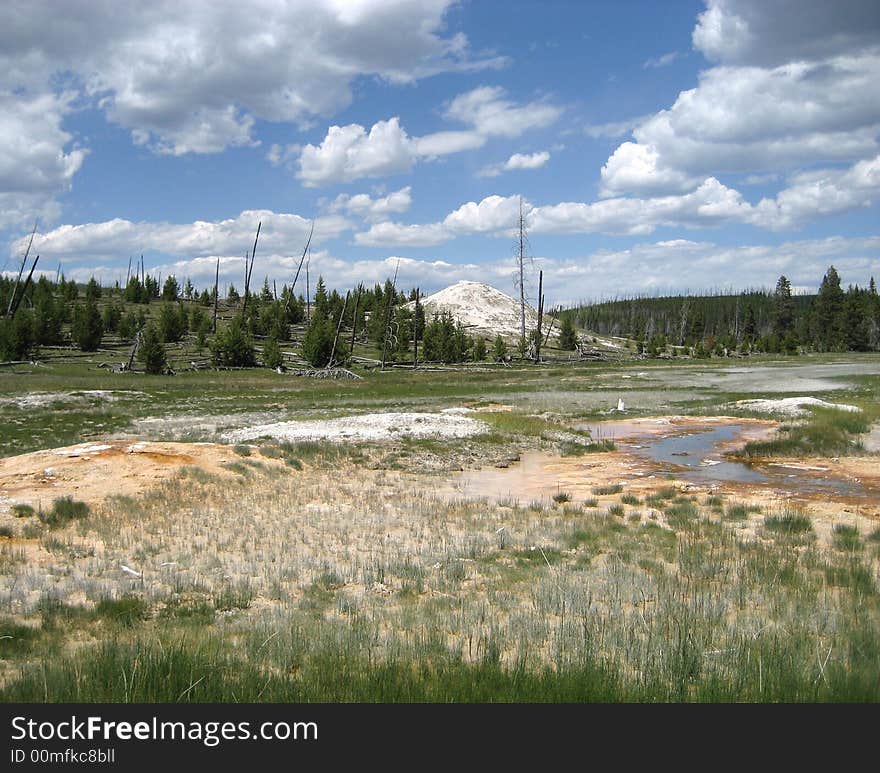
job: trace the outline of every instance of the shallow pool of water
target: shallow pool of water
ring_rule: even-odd
[[[788,467],[775,467],[732,460],[725,457],[724,452],[744,444],[737,442],[750,428],[740,424],[726,424],[712,428],[621,442],[620,447],[659,465],[683,480],[699,483],[732,482],[769,484],[801,491],[829,490],[840,494],[853,495],[864,489],[859,484],[831,476],[823,476],[823,470],[807,470]]]
[[[594,438],[612,438],[621,454],[610,459],[603,454],[564,458],[540,451],[524,454],[521,461],[505,469],[487,469],[467,471],[459,476],[455,484],[457,492],[464,495],[524,501],[549,500],[555,493],[569,492],[577,499],[589,496],[593,485],[661,475],[700,485],[735,483],[776,489],[790,495],[823,493],[830,496],[878,499],[878,492],[859,483],[834,476],[830,469],[805,469],[785,464],[752,464],[725,458],[725,452],[740,447],[749,439],[766,436],[771,428],[766,424],[743,422],[716,424],[675,423],[663,420],[644,422],[623,420],[578,425],[577,429],[590,431]]]

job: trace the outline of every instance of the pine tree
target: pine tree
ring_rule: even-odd
[[[774,294],[774,308],[773,331],[781,342],[794,332],[794,305],[792,297],[790,281],[782,274],[777,282]]]
[[[813,304],[813,336],[815,347],[821,351],[837,351],[844,348],[843,321],[844,293],[841,287],[839,275],[832,264],[825,275]]]
[[[566,314],[562,319],[560,325],[559,348],[570,351],[576,349],[577,345],[577,333],[570,314]]]
[[[122,307],[116,303],[112,303],[104,308],[102,315],[102,321],[105,332],[117,332],[123,313]]]
[[[161,308],[158,319],[159,329],[159,334],[163,343],[173,343],[181,340],[185,334],[187,329],[187,322],[185,310],[171,303],[164,303]]]
[[[103,323],[96,302],[92,299],[87,299],[84,305],[77,305],[74,311],[71,333],[73,341],[84,351],[95,351],[99,348],[104,332]]]
[[[870,316],[868,311],[867,294],[862,292],[859,288],[849,287],[844,300],[843,315],[844,336],[845,348],[850,351],[869,351],[869,344]]]
[[[329,318],[329,301],[323,277],[319,276],[317,285],[315,291],[313,308],[315,316],[322,315],[325,319]]]
[[[102,296],[102,289],[100,285],[93,276],[86,285],[85,296],[87,300],[97,301]]]
[[[150,323],[144,329],[140,345],[138,349],[138,360],[143,363],[147,373],[157,375],[165,372],[167,365],[167,354],[159,333],[155,325]]]
[[[496,337],[493,344],[493,356],[496,361],[503,361],[507,356],[508,352],[507,345],[503,337],[499,333]]]
[[[303,339],[302,350],[303,357],[314,367],[319,368],[325,367],[329,364],[335,333],[335,328],[331,320],[323,314],[316,312]]]
[[[141,326],[138,316],[131,310],[124,314],[119,323],[118,330],[120,337],[124,340],[129,341],[134,340]]]
[[[164,283],[161,296],[164,301],[170,302],[177,301],[179,297],[179,285],[174,275],[169,275]]]
[[[240,314],[233,318],[228,327],[217,334],[211,344],[212,360],[217,365],[232,367],[250,367],[256,365],[256,356],[252,340],[247,333],[245,323]]]
[[[485,337],[478,337],[475,341],[473,347],[473,360],[476,362],[481,362],[485,360],[487,356],[487,343]]]
[[[7,360],[26,360],[35,353],[37,342],[35,332],[35,322],[33,313],[27,309],[20,309],[15,317],[0,319],[0,358]]]
[[[281,366],[283,362],[283,356],[278,341],[273,337],[269,337],[264,343],[262,351],[262,358],[264,366],[271,369],[275,369]]]

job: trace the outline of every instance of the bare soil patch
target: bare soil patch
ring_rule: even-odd
[[[181,467],[193,465],[210,472],[224,472],[224,464],[236,458],[231,447],[217,444],[190,444],[186,443],[109,440],[101,443],[88,443],[36,452],[0,459],[0,513],[8,512],[12,504],[28,504],[34,507],[50,507],[53,499],[69,496],[92,504],[113,495],[133,496],[174,475]]]

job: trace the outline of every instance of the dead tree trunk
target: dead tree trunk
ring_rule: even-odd
[[[334,363],[335,354],[338,340],[346,308],[350,295],[350,291],[347,291],[337,325],[333,343],[329,362],[327,368],[331,367]]]
[[[33,263],[23,287],[20,295],[13,305],[11,311],[10,318],[14,318],[15,315],[26,293],[32,278],[36,266],[40,256],[38,254]]]
[[[219,267],[220,261],[219,257],[217,259],[215,273],[214,298],[213,313],[213,333],[216,334],[217,330],[217,319],[219,295]]]
[[[418,365],[418,340],[419,342],[418,333],[418,320],[419,304],[420,288],[416,288],[416,293],[413,316],[414,355],[413,362],[413,369],[415,370]]]
[[[294,295],[295,286],[301,271],[302,266],[310,247],[310,244],[314,229],[314,220],[312,220],[309,236],[300,261],[290,289],[291,291],[287,299],[285,306],[285,313],[289,312],[290,300]]]
[[[542,324],[544,298],[543,293],[543,271],[539,271],[538,310],[538,315],[535,342],[535,364],[539,364],[542,340],[541,332]]]
[[[12,312],[13,304],[23,272],[33,241],[37,225],[36,220],[24,255],[18,274],[6,312],[6,316],[10,316]]]
[[[385,333],[383,339],[383,347],[381,365],[383,371],[386,361],[387,345],[389,336],[391,319],[396,299],[396,280],[399,268],[399,260],[398,260],[395,271],[394,277],[392,281],[391,296],[389,299],[385,325]]]
[[[361,288],[359,285],[355,298],[355,302],[353,314],[352,332],[351,335],[350,352],[353,353],[354,349],[359,306],[359,301],[361,293]]]

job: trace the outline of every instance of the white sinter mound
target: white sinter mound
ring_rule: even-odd
[[[484,283],[468,281],[461,281],[420,300],[429,322],[433,315],[448,312],[472,333],[479,333],[509,337],[518,337],[521,332],[521,309],[519,301]],[[531,307],[526,305],[526,323],[527,331],[533,330],[537,324],[538,313]],[[544,325],[548,325],[551,321],[545,316]]]
[[[814,397],[791,397],[779,399],[753,399],[736,401],[736,406],[750,410],[795,417],[805,415],[807,411],[804,406],[815,406],[853,412],[861,410],[858,406],[830,403]]]
[[[442,437],[449,438],[462,438],[480,434],[488,430],[486,423],[466,416],[446,413],[379,413],[344,417],[329,420],[293,421],[253,426],[225,433],[222,438],[229,442],[240,442],[266,437],[291,441],[307,440],[354,441],[370,441],[409,438]]]

